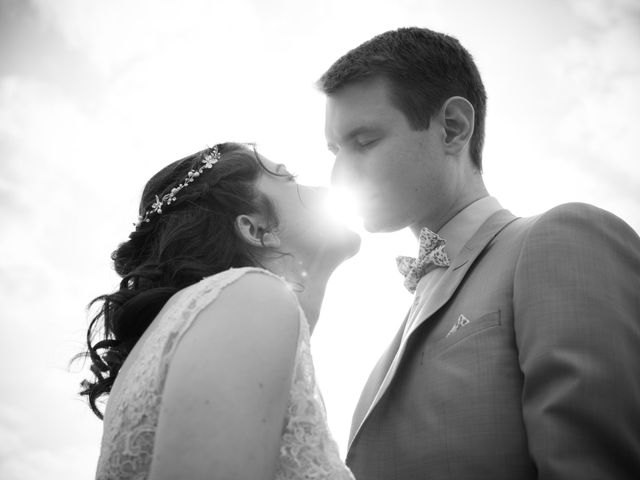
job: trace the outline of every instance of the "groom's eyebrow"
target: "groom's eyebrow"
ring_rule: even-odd
[[[346,139],[350,139],[359,135],[363,133],[370,133],[379,130],[379,128],[375,126],[369,125],[364,125],[355,128],[348,132],[346,136],[345,137]]]
[[[351,130],[343,137],[343,141],[346,142],[350,141],[359,136],[359,135],[377,132],[381,129],[377,127],[369,125],[362,125],[364,126],[359,126]]]

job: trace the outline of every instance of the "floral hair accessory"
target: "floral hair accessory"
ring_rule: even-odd
[[[134,227],[138,228],[144,223],[150,222],[150,216],[154,214],[163,214],[162,209],[166,204],[167,206],[176,201],[176,195],[183,189],[193,182],[202,174],[205,169],[211,169],[220,159],[221,156],[217,144],[205,153],[201,161],[198,166],[191,169],[181,183],[171,189],[169,193],[165,194],[161,198],[155,194],[155,200],[150,209],[145,211],[144,214],[138,217],[138,222],[134,223]]]

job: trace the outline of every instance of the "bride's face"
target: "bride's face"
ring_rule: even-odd
[[[332,257],[340,261],[357,253],[360,245],[360,236],[332,218],[327,207],[328,190],[321,187],[313,187],[297,183],[294,177],[284,165],[275,163],[264,157],[260,159],[267,170],[257,182],[257,189],[268,197],[274,204],[279,221],[276,231],[281,243],[277,250],[302,257],[307,261]]]

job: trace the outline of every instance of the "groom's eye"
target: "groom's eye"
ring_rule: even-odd
[[[378,138],[371,138],[363,137],[365,138],[360,138],[356,139],[356,145],[360,148],[364,148],[373,146],[378,140]]]

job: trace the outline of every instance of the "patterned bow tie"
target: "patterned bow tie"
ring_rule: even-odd
[[[420,245],[418,258],[403,256],[397,256],[396,261],[400,272],[405,278],[404,286],[413,294],[419,281],[427,272],[436,267],[449,267],[450,261],[446,253],[444,252],[445,240],[427,228],[423,228],[420,234],[419,241]]]

